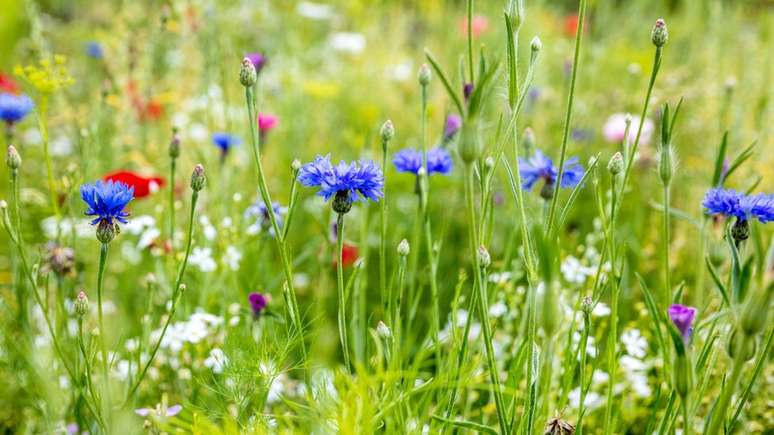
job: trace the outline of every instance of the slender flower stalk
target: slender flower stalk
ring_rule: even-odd
[[[391,369],[400,372],[402,368],[402,317],[401,319],[403,297],[404,295],[407,258],[410,252],[410,247],[407,240],[403,239],[399,244],[397,250],[399,258],[397,277],[397,290],[390,299],[391,312],[393,329],[393,361]]]
[[[127,393],[126,402],[131,400],[145,376],[148,370],[153,362],[168,328],[173,319],[179,302],[187,287],[182,282],[191,252],[193,237],[194,219],[197,201],[199,196],[199,192],[203,189],[206,183],[206,178],[202,164],[197,164],[192,173],[190,186],[192,190],[191,199],[191,207],[188,219],[188,228],[185,252],[182,263],[180,264],[174,285],[171,300],[171,306],[164,325],[157,341],[151,351],[148,359],[140,373]]]
[[[338,213],[337,218],[337,279],[338,311],[338,327],[344,360],[345,367],[347,371],[351,371],[350,356],[348,341],[348,331],[349,331],[346,314],[347,308],[344,285],[343,274],[343,252],[344,230],[344,213]]]
[[[175,210],[174,206],[175,202],[175,183],[176,161],[180,154],[180,140],[177,134],[177,129],[173,129],[173,136],[170,142],[169,148],[170,166],[169,191],[168,205],[169,209],[169,233],[170,245],[174,253],[175,224]]]
[[[289,295],[290,308],[289,308],[291,320],[297,333],[301,335],[303,331],[303,324],[297,299],[293,277],[292,266],[285,238],[279,227],[277,218],[274,212],[271,199],[263,168],[260,147],[260,137],[256,131],[256,97],[254,93],[258,80],[255,65],[246,57],[242,62],[242,68],[240,72],[240,81],[245,88],[245,97],[248,110],[248,124],[250,128],[252,149],[258,175],[258,186],[269,217],[271,225],[276,235],[275,239],[282,264]],[[308,372],[308,357],[305,343],[302,339],[300,343],[303,361],[305,379],[309,385],[310,380]]]
[[[380,245],[379,250],[380,292],[382,305],[385,309],[388,300],[387,279],[387,212],[386,189],[386,185],[384,186],[385,199],[380,203]],[[393,123],[388,119],[381,128],[380,132],[382,147],[382,168],[386,169],[387,161],[388,147],[390,142],[394,136],[395,132]]]
[[[565,168],[565,162],[567,149],[567,145],[572,117],[572,112],[575,95],[576,78],[579,64],[586,9],[586,0],[580,0],[575,46],[569,92],[562,139],[557,179],[562,181]],[[547,220],[547,233],[550,239],[552,237],[554,228],[554,219],[558,198],[561,183],[555,183]]]

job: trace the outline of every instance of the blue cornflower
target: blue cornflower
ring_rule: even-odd
[[[233,135],[223,132],[217,132],[212,135],[212,139],[213,143],[219,148],[224,155],[233,147],[240,144],[241,140],[237,136]]]
[[[268,229],[269,234],[273,236],[274,234],[274,230],[271,224],[269,213],[264,201],[260,199],[259,200],[246,209],[244,215],[247,218],[255,219],[255,222],[249,226],[247,230],[248,234],[256,234],[260,232],[265,228]],[[281,228],[283,224],[282,215],[287,212],[287,208],[282,206],[276,201],[272,203],[272,207],[278,227]]]
[[[85,50],[86,54],[90,57],[98,60],[103,59],[104,55],[104,51],[102,46],[99,42],[95,41],[89,41],[85,46]]]
[[[80,189],[82,199],[89,206],[84,215],[97,217],[91,221],[92,226],[98,223],[104,222],[110,225],[114,224],[113,219],[125,224],[128,221],[124,219],[130,215],[123,210],[127,204],[134,198],[134,189],[122,182],[106,181],[99,180],[92,184],[83,184]]]
[[[538,181],[543,179],[547,186],[551,186],[555,183],[558,173],[558,168],[553,164],[552,160],[540,151],[536,149],[534,155],[527,160],[519,159],[519,169],[522,180],[522,188],[529,190]],[[574,157],[567,160],[564,169],[564,173],[561,182],[561,187],[566,188],[571,188],[576,186],[580,181],[584,174],[584,169],[578,162],[578,158]]]
[[[340,213],[346,213],[353,201],[369,199],[376,202],[383,196],[384,177],[381,169],[374,162],[369,160],[348,163],[341,161],[336,167],[331,164],[329,155],[323,156],[318,155],[313,162],[305,164],[299,171],[298,179],[301,184],[308,187],[319,186],[320,188],[318,195],[322,196],[326,201],[335,195],[334,210]]]
[[[8,124],[12,124],[21,120],[33,109],[33,101],[26,95],[16,95],[8,93],[0,93],[0,118]]]
[[[453,162],[451,156],[444,148],[437,147],[427,151],[427,167],[428,175],[435,173],[446,175],[450,173],[453,166]],[[422,166],[422,152],[414,149],[406,148],[396,153],[393,160],[393,163],[399,172],[408,172],[416,175]]]
[[[774,221],[774,194],[765,194],[745,195],[732,189],[713,188],[706,193],[703,201],[703,205],[709,214],[719,214],[736,217],[740,221],[745,221],[752,217],[756,218],[762,223]]]

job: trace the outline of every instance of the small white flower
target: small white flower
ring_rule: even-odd
[[[621,335],[621,341],[625,347],[628,354],[632,356],[640,359],[645,357],[647,353],[647,349],[648,345],[647,340],[643,337],[638,329],[634,328],[626,331]]]
[[[610,307],[605,304],[602,302],[598,302],[594,308],[591,314],[595,317],[604,317],[610,315],[611,311]]]
[[[364,35],[360,33],[348,32],[339,32],[331,35],[329,42],[332,48],[335,50],[351,54],[359,54],[365,49],[366,43],[366,39]]]
[[[502,316],[508,312],[508,307],[503,301],[499,301],[489,307],[489,315],[493,317],[498,318]]]
[[[239,270],[240,264],[242,257],[242,253],[238,249],[233,246],[228,246],[225,253],[224,257],[224,261],[230,269],[234,271]]]
[[[198,247],[194,247],[189,258],[189,262],[192,266],[196,266],[203,272],[211,272],[215,270],[217,266],[215,262],[212,257],[212,250],[208,247],[204,248]]]
[[[228,359],[223,351],[219,348],[214,348],[209,352],[209,357],[204,360],[204,365],[212,370],[215,374],[221,374],[228,363]]]
[[[594,268],[583,266],[581,263],[575,256],[569,256],[561,263],[560,269],[566,281],[570,283],[579,284],[583,284],[589,276],[593,276],[596,272]]]
[[[584,399],[584,404],[585,408],[592,409],[598,408],[604,404],[606,400],[602,396],[595,392],[589,391],[586,395]],[[570,402],[570,406],[575,409],[579,408],[580,404],[580,388],[576,388],[569,393],[568,397]]]
[[[328,5],[303,1],[296,6],[296,12],[303,17],[314,20],[329,20],[333,15],[333,9]]]

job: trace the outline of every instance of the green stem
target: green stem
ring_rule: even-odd
[[[605,414],[604,433],[612,433],[612,416],[613,406],[614,386],[616,377],[617,367],[616,353],[617,339],[618,306],[619,288],[614,281],[612,290],[610,328],[608,335],[607,350],[607,363],[609,378],[607,392],[607,404]]]
[[[182,279],[186,268],[192,247],[193,225],[196,204],[198,199],[199,191],[193,191],[191,198],[191,209],[189,214],[187,239],[185,253],[183,260],[178,271],[172,296],[172,305],[160,335],[150,354],[149,358],[127,395],[126,402],[130,400],[143,380],[159,349],[166,332],[175,314],[178,303],[182,295],[181,290]]]
[[[38,118],[38,125],[41,135],[43,145],[44,157],[46,167],[50,201],[57,220],[60,216],[60,211],[56,195],[54,178],[53,173],[53,167],[49,148],[49,135],[46,120],[47,115],[48,99],[46,95],[41,96]]]
[[[402,330],[401,309],[404,289],[405,285],[406,265],[407,261],[405,256],[401,255],[399,260],[398,271],[398,275],[397,292],[394,297],[395,298],[393,306],[394,307],[392,323],[394,332],[393,347],[393,365],[392,369],[400,372],[402,369]],[[395,384],[401,384],[399,382]]]
[[[470,83],[475,83],[474,72],[473,45],[472,36],[473,7],[473,0],[467,0],[467,37],[468,65],[469,69]]]
[[[174,198],[175,192],[175,182],[176,160],[175,156],[171,158],[169,185],[169,231],[170,245],[172,248],[174,254],[175,218]]]
[[[576,428],[578,435],[582,435],[583,431],[582,427],[583,419],[585,412],[585,402],[587,390],[586,385],[586,369],[587,353],[586,351],[588,338],[591,326],[590,317],[590,313],[584,311],[584,328],[581,333],[580,348],[579,346],[580,355],[579,370],[580,398],[577,423]]]
[[[688,408],[689,410],[688,402],[687,398],[682,398],[682,408],[684,424],[683,429],[683,435],[691,435],[692,433],[690,422]]]
[[[380,204],[380,237],[379,254],[380,292],[382,307],[385,307],[388,300],[387,279],[387,219],[386,182],[383,187],[384,196]],[[387,156],[387,143],[383,141],[382,148],[382,170],[386,172]],[[389,310],[385,313],[389,316]],[[397,326],[393,324],[393,329]]]
[[[103,302],[104,280],[104,275],[106,264],[108,249],[108,243],[101,243],[98,273],[97,287],[98,309],[98,323],[100,342],[100,350],[102,362],[102,374],[106,389],[106,397],[107,395],[107,388],[109,384],[108,371],[108,362],[105,337],[106,333],[103,321]]]
[[[465,195],[468,213],[468,221],[470,240],[470,251],[474,268],[474,288],[478,291],[479,297],[478,304],[487,361],[497,413],[498,421],[501,433],[508,433],[508,426],[506,418],[499,378],[492,343],[492,335],[489,317],[486,290],[483,284],[481,275],[482,271],[478,254],[478,241],[474,195],[473,191],[474,179],[473,164],[467,164],[465,168],[466,172],[465,181]]]
[[[344,230],[344,213],[338,213],[337,220],[337,279],[338,301],[338,326],[345,366],[347,371],[351,371],[350,360],[350,356],[348,342],[348,331],[346,317],[346,300],[344,291],[343,268],[343,252]]]
[[[260,137],[256,132],[256,118],[255,99],[253,87],[245,87],[245,94],[248,111],[248,122],[251,134],[251,144],[258,174],[259,189],[273,229],[284,273],[290,296],[290,316],[296,331],[299,335],[302,354],[305,380],[307,385],[311,387],[311,382],[308,371],[308,359],[306,345],[303,339],[303,325],[296,295],[291,264],[285,238],[280,236],[286,234],[281,232],[275,215],[262,164],[260,149]]]
[[[670,258],[669,253],[670,249],[670,188],[669,184],[665,184],[663,190],[664,205],[663,210],[663,263],[665,284],[664,291],[664,299],[665,307],[669,305],[672,298],[671,296],[672,290],[670,272]]]
[[[712,409],[711,418],[704,435],[715,435],[721,432],[725,422],[725,417],[733,395],[742,373],[745,362],[743,352],[748,348],[748,336],[741,335],[735,350],[735,356],[733,360],[732,370],[731,374],[727,380],[720,396]]]
[[[558,173],[554,185],[554,189],[548,214],[547,225],[549,239],[552,235],[555,212],[558,201],[559,192],[564,171],[565,160],[573,107],[577,73],[580,55],[586,8],[586,0],[580,0],[575,46],[570,85],[562,139],[560,157],[558,165]]]

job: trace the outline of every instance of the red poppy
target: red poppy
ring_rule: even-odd
[[[0,73],[0,91],[9,93],[14,94],[19,94],[19,87],[17,83],[9,76],[1,72]]]
[[[349,244],[345,242],[342,248],[342,262],[344,267],[347,267],[351,265],[359,258],[358,255],[359,254],[357,246]],[[335,253],[333,261],[333,266],[337,268],[337,253]]]
[[[572,37],[576,36],[578,27],[579,19],[578,14],[572,14],[564,17],[564,32],[568,37]],[[584,34],[588,26],[588,21],[584,19]]]
[[[146,197],[155,192],[157,189],[165,184],[165,180],[161,177],[146,177],[130,171],[123,170],[119,170],[105,175],[103,179],[123,182],[129,186],[134,188],[134,198],[139,199]]]

